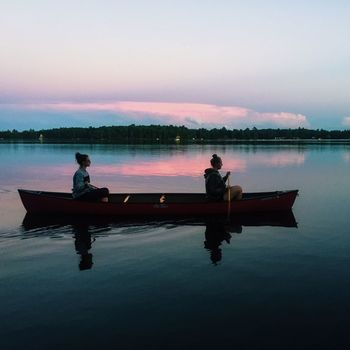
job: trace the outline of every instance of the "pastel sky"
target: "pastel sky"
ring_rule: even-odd
[[[70,126],[148,124],[179,124],[191,127],[302,127],[336,129],[350,128],[350,2],[343,0],[287,0],[248,0],[244,1],[226,0],[73,0],[48,1],[44,0],[5,0],[0,2],[0,130]]]

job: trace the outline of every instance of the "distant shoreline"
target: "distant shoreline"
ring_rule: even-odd
[[[264,139],[228,140],[208,140],[181,142],[172,141],[164,142],[154,142],[150,140],[135,140],[127,142],[118,141],[109,141],[92,139],[90,140],[85,139],[81,140],[77,139],[73,140],[47,140],[43,141],[32,139],[34,140],[8,139],[0,139],[0,144],[94,144],[117,145],[222,145],[226,144],[237,145],[312,145],[350,145],[350,139],[298,139],[268,140]]]
[[[255,144],[259,143],[264,144],[301,144],[312,143],[317,144],[350,143],[350,130],[329,130],[318,129],[314,130],[302,128],[292,129],[257,129],[256,127],[243,129],[228,129],[224,127],[219,129],[215,128],[211,129],[190,129],[184,126],[164,125],[133,125],[126,126],[109,126],[80,128],[76,127],[35,130],[32,129],[23,131],[12,130],[0,131],[0,143],[10,142],[41,143],[70,143],[131,144],[239,144],[246,143]]]

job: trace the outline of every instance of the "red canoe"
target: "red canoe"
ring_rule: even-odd
[[[74,214],[116,216],[120,217],[127,216],[195,216],[218,215],[227,215],[230,209],[230,214],[237,213],[280,211],[291,210],[299,190],[251,193],[244,193],[241,201],[232,201],[229,209],[228,202],[214,202],[207,199],[205,194],[198,193],[126,193],[110,194],[109,203],[101,202],[86,202],[72,199],[71,193],[48,192],[19,189],[18,191],[24,206],[28,213],[39,214]]]

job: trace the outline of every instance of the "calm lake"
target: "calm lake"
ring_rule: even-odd
[[[350,345],[350,240],[349,228],[350,188],[349,183],[350,145],[199,145],[149,146],[42,144],[15,144],[0,144],[1,171],[0,176],[0,349],[219,349],[312,348],[345,349]],[[231,184],[240,184],[245,192],[300,189],[293,210],[287,217],[234,217],[230,223],[213,218],[141,221],[120,219],[103,221],[88,216],[86,220],[68,221],[52,218],[35,218],[27,216],[17,193],[18,188],[71,192],[72,176],[77,167],[74,157],[76,151],[89,154],[92,161],[89,171],[92,184],[106,186],[113,192],[204,192],[203,170],[208,166],[212,154],[216,153],[224,159],[222,172],[231,171]]]

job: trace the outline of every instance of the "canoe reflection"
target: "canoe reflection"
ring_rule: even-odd
[[[184,218],[164,217],[141,217],[133,218],[129,217],[123,218],[83,216],[59,215],[47,215],[45,216],[33,214],[26,214],[22,222],[22,228],[27,232],[35,232],[39,235],[56,228],[74,226],[78,226],[80,230],[84,227],[96,227],[96,231],[109,231],[113,228],[140,226],[158,227],[170,225],[179,226],[185,225],[194,226],[204,226],[208,221],[213,222],[221,222],[228,223],[232,226],[269,226],[292,227],[298,227],[292,210],[286,211],[236,214],[230,217],[228,222],[226,216],[200,217],[188,217]]]
[[[139,227],[143,230],[161,227],[169,227],[194,226],[205,227],[205,237],[204,246],[210,253],[210,258],[213,264],[217,264],[222,258],[222,252],[220,247],[223,243],[229,244],[233,234],[240,234],[243,230],[243,226],[267,226],[290,227],[298,227],[292,211],[285,212],[275,212],[248,214],[242,214],[231,217],[229,221],[224,217],[173,219],[175,218],[143,218],[119,220],[108,218],[98,217],[94,218],[65,216],[42,216],[26,214],[23,220],[22,227],[27,236],[33,236],[73,234],[75,250],[78,255],[80,255],[79,268],[81,270],[91,269],[94,263],[91,248],[97,237],[106,233],[110,234],[123,232],[130,233],[135,231],[140,232]]]

